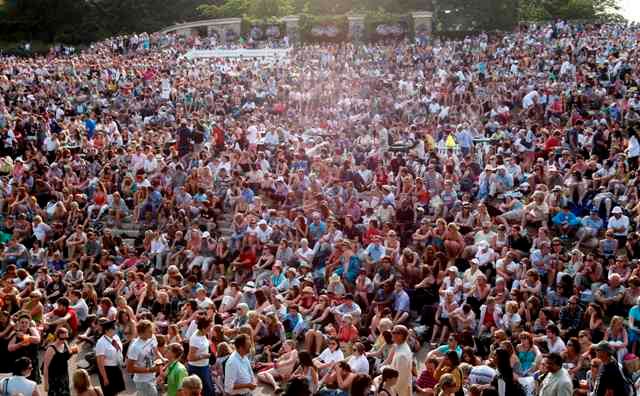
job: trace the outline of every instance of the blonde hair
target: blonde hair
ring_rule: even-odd
[[[72,380],[72,384],[77,394],[80,394],[87,391],[91,386],[91,381],[90,377],[88,373],[85,369],[78,369],[73,373]]]
[[[620,316],[617,315],[612,317],[610,324],[611,328],[612,328],[616,325],[621,325],[624,323],[624,319]]]
[[[185,377],[180,388],[181,390],[186,391],[188,395],[195,395],[200,394],[203,388],[202,382],[200,378],[196,375],[192,375]]]

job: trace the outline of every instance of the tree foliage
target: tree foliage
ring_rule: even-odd
[[[520,13],[522,20],[529,20],[533,21],[540,20],[562,19],[577,20],[606,20],[619,18],[618,12],[620,8],[618,4],[617,0],[520,0]]]
[[[518,23],[518,0],[434,0],[434,7],[435,18],[437,25],[437,30],[444,31],[508,30],[512,29]]]
[[[172,24],[208,17],[213,18],[241,17],[265,20],[291,14],[301,14],[313,16],[345,15],[351,13],[399,15],[419,10],[434,10],[436,30],[510,30],[518,21],[547,20],[555,18],[589,20],[610,20],[617,17],[617,0],[13,0],[6,3],[0,18],[0,41],[39,40],[50,42],[85,43],[116,34],[124,34],[144,31],[151,32]]]
[[[205,0],[16,0],[9,4],[4,13],[0,14],[0,41],[29,40],[40,40],[48,42],[60,41],[73,44],[91,42],[115,34],[125,34],[145,31],[149,32],[158,30],[173,23],[202,18],[197,9]],[[221,4],[224,0],[210,0],[209,5]]]

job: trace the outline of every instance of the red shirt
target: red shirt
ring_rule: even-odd
[[[349,326],[344,326],[339,329],[338,336],[339,341],[344,342],[348,342],[356,340],[359,334],[357,329],[355,326],[351,325]]]
[[[256,264],[257,260],[256,254],[254,250],[252,249],[246,249],[239,255],[239,259],[247,269],[252,269],[252,267]]]
[[[367,245],[372,242],[372,238],[377,235],[378,236],[382,236],[382,232],[378,229],[372,227],[368,227],[364,235],[363,236],[363,241],[365,245]]]
[[[546,141],[544,146],[544,150],[548,152],[561,145],[561,140],[554,136],[550,136]]]

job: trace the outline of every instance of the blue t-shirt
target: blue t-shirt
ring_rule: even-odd
[[[450,348],[448,344],[447,344],[439,346],[436,350],[436,352],[441,353],[439,354],[446,355],[450,350]],[[455,350],[459,357],[462,357],[462,353],[463,353],[462,349],[460,345],[457,345],[455,349]]]
[[[632,317],[634,320],[634,327],[639,328],[640,328],[640,306],[636,305],[630,309],[629,313],[629,317]],[[638,332],[630,328],[629,331],[635,333],[635,335],[638,335]]]
[[[93,138],[95,132],[96,126],[96,121],[95,121],[91,119],[87,119],[84,124],[87,131],[88,138],[91,139]]]

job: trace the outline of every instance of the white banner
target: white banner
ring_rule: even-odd
[[[207,58],[260,58],[283,59],[287,58],[289,53],[289,49],[275,49],[265,48],[263,49],[225,49],[203,50],[191,50],[184,56],[188,59]]]

